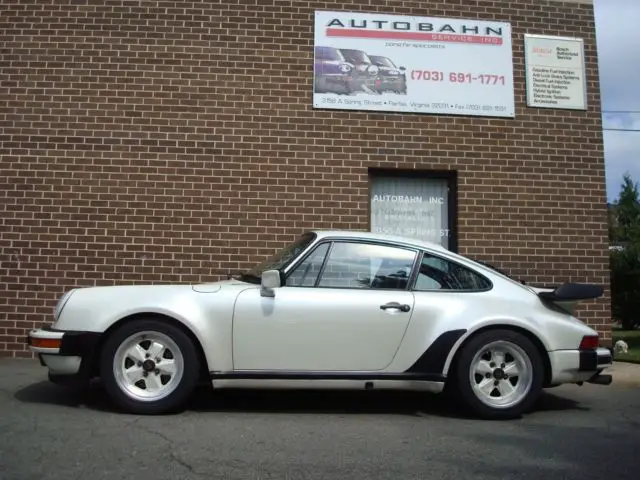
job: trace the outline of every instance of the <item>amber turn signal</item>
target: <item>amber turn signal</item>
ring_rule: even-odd
[[[34,347],[41,348],[60,348],[61,344],[61,339],[47,338],[30,338],[30,345]]]

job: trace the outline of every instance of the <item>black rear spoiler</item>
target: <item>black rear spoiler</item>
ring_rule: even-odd
[[[550,291],[544,291],[538,292],[538,296],[543,299],[553,302],[566,302],[587,300],[599,298],[604,295],[604,289],[601,285],[570,283],[566,283]]]

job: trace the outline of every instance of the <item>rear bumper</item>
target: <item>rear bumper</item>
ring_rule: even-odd
[[[29,350],[37,354],[42,365],[48,368],[49,379],[55,383],[68,384],[87,383],[93,376],[97,351],[101,336],[99,332],[71,331],[57,330],[49,326],[32,330],[27,335],[26,340]]]
[[[601,375],[601,372],[612,365],[613,359],[610,350],[606,348],[599,348],[591,350],[562,350],[549,352],[550,361],[552,373],[550,381],[551,385],[557,385],[567,383],[577,383],[586,382],[610,385],[612,379]]]
[[[579,351],[579,370],[589,372],[597,371],[612,365],[613,358],[609,349],[603,348],[599,348],[596,350],[585,350]]]

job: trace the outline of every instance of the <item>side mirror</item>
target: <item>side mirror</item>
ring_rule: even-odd
[[[401,66],[400,68],[399,66],[399,70],[404,72],[405,70],[406,72],[406,68],[404,66]]]
[[[261,296],[268,297],[275,297],[275,292],[272,290],[281,286],[280,272],[277,270],[267,270],[262,273],[261,280]]]

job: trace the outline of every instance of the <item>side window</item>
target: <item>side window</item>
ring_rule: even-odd
[[[491,287],[491,283],[487,279],[480,275],[465,267],[441,258],[425,254],[421,263],[419,272],[415,283],[414,290],[422,291],[431,290],[454,290],[475,291],[484,290]]]
[[[314,286],[330,244],[328,243],[324,243],[314,249],[308,257],[296,267],[289,275],[286,280],[286,286],[305,287],[312,287]]]
[[[328,288],[379,289],[406,289],[413,265],[417,254],[413,251],[389,246],[361,243],[335,242],[328,258],[318,286]]]

